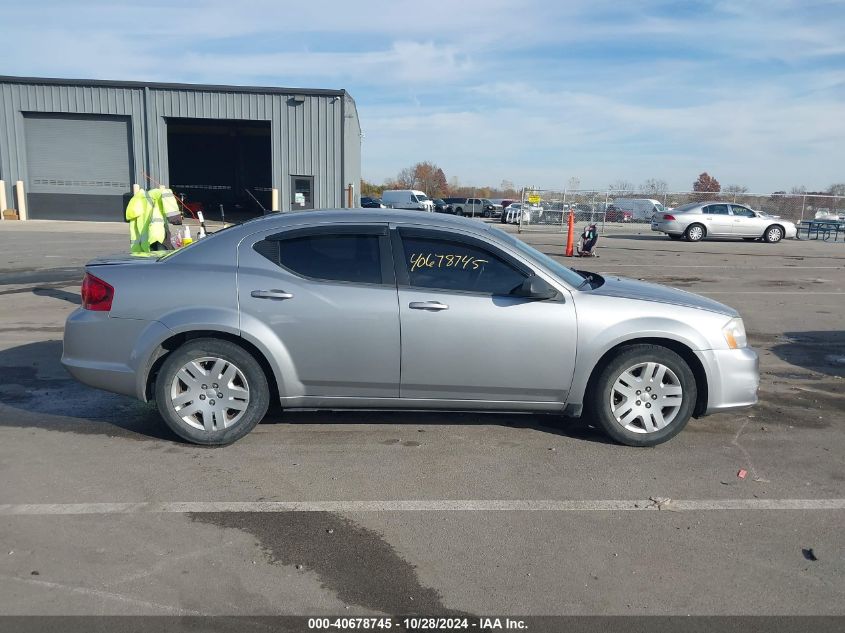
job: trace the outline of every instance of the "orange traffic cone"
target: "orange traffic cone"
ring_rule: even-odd
[[[574,257],[574,226],[575,224],[574,213],[571,209],[569,213],[568,224],[568,233],[567,237],[566,246],[565,257]]]

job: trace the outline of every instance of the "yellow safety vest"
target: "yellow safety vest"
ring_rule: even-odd
[[[130,223],[130,230],[131,252],[136,253],[150,252],[152,243],[164,243],[166,238],[165,215],[161,209],[161,205],[157,203],[156,198],[160,201],[160,193],[154,197],[154,190],[147,192],[141,188],[130,200],[127,206],[125,217]]]

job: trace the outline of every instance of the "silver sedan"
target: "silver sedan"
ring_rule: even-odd
[[[710,237],[728,238],[732,237],[753,240],[761,239],[770,243],[775,243],[785,238],[796,238],[797,228],[793,222],[763,213],[738,204],[725,202],[697,202],[683,205],[669,211],[655,214],[652,220],[651,230],[665,233],[672,239],[684,239],[694,242]]]
[[[285,408],[486,410],[586,415],[616,441],[633,446],[651,446],[668,440],[682,430],[691,417],[752,405],[757,401],[758,356],[748,345],[742,319],[733,308],[687,292],[638,281],[574,271],[501,230],[468,219],[408,212],[355,210],[275,214],[217,232],[185,248],[159,257],[118,256],[89,262],[82,288],[82,306],[67,318],[62,363],[73,376],[87,385],[155,402],[164,421],[181,438],[201,444],[228,444],[246,435],[264,416],[272,399]]]

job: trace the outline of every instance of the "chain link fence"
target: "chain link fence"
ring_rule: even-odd
[[[577,225],[595,224],[601,233],[610,228],[638,224],[649,224],[654,213],[662,213],[691,202],[729,202],[743,205],[796,223],[818,217],[845,217],[845,197],[819,194],[787,194],[783,193],[763,194],[736,192],[668,192],[649,194],[609,190],[562,190],[527,188],[523,190],[519,208],[505,208],[500,221],[518,225],[520,232],[563,232],[567,230],[568,216],[572,210]]]

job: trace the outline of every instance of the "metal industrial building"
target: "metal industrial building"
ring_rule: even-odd
[[[134,184],[147,189],[163,183],[187,201],[202,204],[209,218],[241,219],[262,213],[262,208],[280,210],[346,207],[350,201],[357,207],[359,198],[361,133],[355,102],[345,90],[328,90],[8,77],[0,76],[0,180],[5,182],[6,207],[19,207],[21,190],[29,219],[120,220]]]

